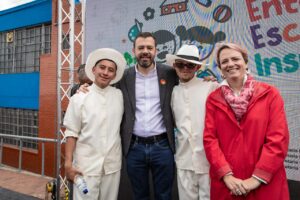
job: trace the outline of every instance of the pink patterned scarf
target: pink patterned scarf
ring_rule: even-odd
[[[244,84],[239,96],[235,96],[233,91],[229,86],[225,85],[221,86],[222,91],[224,95],[226,101],[231,107],[234,113],[237,120],[240,121],[247,110],[249,102],[253,94],[255,81],[252,76],[248,75],[247,78],[246,82]]]

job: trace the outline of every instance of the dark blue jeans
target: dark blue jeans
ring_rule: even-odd
[[[136,141],[132,143],[127,156],[127,172],[132,185],[135,200],[150,200],[149,183],[149,171],[151,170],[153,181],[154,186],[155,200],[172,200],[172,188],[174,176],[175,169],[174,156],[169,146],[167,138],[152,144],[147,144],[137,143]]]

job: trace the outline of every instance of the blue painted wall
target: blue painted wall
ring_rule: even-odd
[[[39,75],[38,71],[33,73],[8,74],[0,74],[0,107],[17,108],[39,110]]]
[[[33,73],[5,74],[0,74],[0,107],[28,109],[39,110],[39,81],[40,77],[38,71]],[[25,4],[9,9],[0,12],[0,32],[24,27],[31,26],[44,23],[51,22],[52,16],[52,0],[37,0],[32,2]]]
[[[0,32],[3,31],[29,26],[45,23],[47,22],[51,22],[52,12],[52,4],[51,0],[37,0],[32,2],[25,4],[6,10],[0,12]]]

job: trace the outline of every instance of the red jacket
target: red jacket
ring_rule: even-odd
[[[204,145],[208,161],[210,162],[211,190],[211,200],[235,199],[262,200],[268,199],[273,200],[289,200],[289,194],[286,175],[284,166],[284,162],[288,149],[289,135],[283,101],[278,91],[273,87],[264,83],[256,82],[253,95],[249,103],[247,111],[239,123],[238,123],[232,110],[225,100],[221,89],[219,88],[209,95],[206,106],[206,114],[204,136]],[[250,192],[246,197],[242,196],[232,196],[222,179],[222,177],[229,172],[233,172],[234,176],[241,179],[245,179],[250,178],[253,174],[265,180],[268,184],[262,184],[257,189]]]

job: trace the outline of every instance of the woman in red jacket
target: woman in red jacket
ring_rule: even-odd
[[[283,100],[276,88],[265,83],[255,81],[247,72],[248,55],[246,50],[236,44],[230,43],[222,43],[217,51],[217,63],[225,79],[217,90],[211,93],[207,100],[204,136],[204,145],[208,161],[210,162],[211,190],[211,200],[247,199],[260,200],[268,199],[275,200],[289,200],[289,195],[286,174],[284,166],[284,162],[288,149],[289,135]]]

